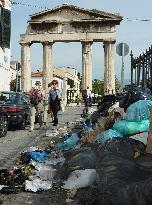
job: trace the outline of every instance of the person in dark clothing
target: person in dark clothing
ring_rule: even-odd
[[[51,83],[51,88],[49,92],[49,97],[48,99],[49,105],[52,111],[54,119],[53,122],[53,126],[57,128],[58,124],[58,111],[60,111],[61,98],[62,98],[61,90],[58,87],[58,82],[57,80],[53,80]]]
[[[91,94],[91,90],[90,92],[89,87],[87,87],[87,89],[83,91],[83,98],[85,105],[85,112],[88,113],[88,108],[91,104],[92,97]]]

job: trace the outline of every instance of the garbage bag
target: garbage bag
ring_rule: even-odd
[[[113,130],[115,130],[119,132],[123,135],[132,135],[137,133],[144,132],[148,131],[150,122],[149,121],[149,120],[136,121],[132,121],[123,120],[115,122],[113,126]]]
[[[84,170],[76,170],[72,172],[69,176],[68,180],[66,181],[64,181],[64,186],[63,184],[62,188],[67,189],[78,189],[83,187],[87,187],[91,185],[95,182],[96,178],[96,170],[94,169],[86,169]]]
[[[100,193],[98,193],[98,195],[94,200],[91,205],[148,205],[152,204],[152,194],[151,196],[152,188],[152,179],[150,176],[150,178],[136,182],[130,183],[123,187],[115,187],[112,192]]]
[[[95,153],[97,148],[96,147],[98,146],[92,147],[94,148],[90,147],[86,146],[88,147],[82,147],[78,149],[69,151],[64,154],[65,158],[66,156],[66,160],[63,165],[63,166],[58,167],[57,171],[61,179],[65,180],[66,179],[67,179],[70,173],[76,170],[87,169],[95,169],[96,165],[96,155]]]
[[[39,162],[42,162],[49,158],[51,155],[47,153],[44,151],[30,151],[32,152],[27,152],[27,156],[28,154],[31,158],[32,159]]]
[[[127,108],[126,113],[126,120],[131,121],[135,121],[148,120],[150,117],[150,111],[152,104],[152,100],[140,100],[132,104]]]
[[[130,136],[131,139],[134,139],[139,141],[145,144],[146,145],[147,144],[148,132],[141,132],[143,133],[139,133],[135,135]]]
[[[74,169],[76,166],[76,169],[88,169],[95,168],[95,163],[96,159],[94,151],[90,150],[92,151],[89,151],[81,152],[72,157],[72,158],[64,164],[70,169]]]
[[[72,133],[71,137],[70,137],[62,143],[57,144],[54,150],[58,152],[65,150],[65,151],[71,149],[76,146],[76,145],[79,140],[78,134],[76,133]]]
[[[103,132],[97,136],[96,140],[99,142],[104,144],[107,140],[112,139],[118,137],[123,137],[123,136],[120,132],[115,130],[110,129],[108,130]]]
[[[124,108],[125,112],[129,106],[137,101],[142,100],[152,100],[152,97],[151,92],[148,88],[136,87],[132,86],[130,87],[129,87],[125,89],[125,94],[124,92],[123,96],[119,102],[119,106],[123,108]]]
[[[97,160],[96,168],[98,177],[97,179],[98,189],[103,192],[106,191],[115,189],[117,187],[122,187],[124,186],[133,180],[134,180],[136,175],[140,175],[138,174],[139,170],[139,167],[134,161],[117,154],[115,154],[111,152],[106,150],[98,155]]]
[[[131,159],[136,158],[140,156],[144,155],[146,147],[143,143],[137,140],[129,138],[115,138],[111,140],[106,142],[105,146],[106,150],[107,150],[113,153],[114,154],[116,154],[123,157]]]

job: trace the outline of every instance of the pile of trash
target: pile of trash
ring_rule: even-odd
[[[59,188],[66,191],[66,202],[75,202],[76,204],[101,205],[133,205],[138,204],[147,205],[152,204],[152,199],[151,195],[152,187],[152,155],[146,153],[147,140],[150,121],[150,115],[152,103],[152,97],[148,91],[140,88],[135,88],[126,92],[121,95],[117,96],[112,95],[104,96],[97,109],[91,109],[86,117],[81,117],[79,122],[75,123],[75,127],[79,125],[79,129],[69,131],[63,130],[62,135],[56,140],[52,140],[53,135],[47,134],[50,139],[50,143],[46,149],[41,149],[37,147],[32,147],[22,153],[17,160],[17,167],[12,171],[4,170],[0,170],[0,193],[13,190],[17,191],[21,190],[33,192],[38,192],[46,190]]]

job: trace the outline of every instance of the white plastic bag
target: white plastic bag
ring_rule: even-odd
[[[94,169],[86,169],[84,170],[76,170],[74,171],[70,174],[68,179],[66,180],[68,181],[64,181],[64,186],[63,184],[62,188],[67,189],[76,189],[84,187],[88,187],[94,183],[96,179],[96,170]]]
[[[25,190],[28,191],[36,192],[38,191],[47,190],[51,188],[52,188],[52,181],[46,181],[39,179],[35,178],[37,179],[33,179],[32,181],[28,180],[25,180]]]

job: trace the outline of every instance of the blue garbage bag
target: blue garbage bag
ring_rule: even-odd
[[[112,129],[110,129],[108,130],[103,132],[98,135],[96,139],[97,141],[103,144],[106,143],[107,140],[112,139],[118,137],[123,137],[123,135],[117,131]]]
[[[152,104],[152,100],[140,100],[132,104],[127,108],[126,113],[126,120],[131,121],[135,121],[148,120],[150,116],[150,112]]]
[[[57,144],[54,150],[55,151],[60,152],[61,151],[65,151],[71,149],[76,146],[77,142],[78,142],[79,138],[77,134],[78,133],[72,133],[72,135],[66,140],[62,143]]]
[[[44,151],[30,151],[32,152],[27,152],[27,153],[31,158],[32,159],[39,162],[42,162],[46,160],[50,157],[50,154],[48,154]]]
[[[123,135],[131,135],[142,132],[148,131],[150,122],[149,121],[149,120],[136,121],[132,121],[123,120],[115,122],[113,126],[113,130],[115,130],[119,132]]]

